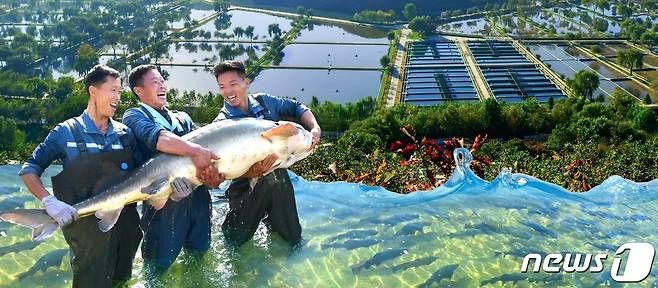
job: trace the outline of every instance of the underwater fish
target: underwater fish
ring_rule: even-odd
[[[393,272],[396,272],[412,268],[429,265],[438,259],[438,257],[432,256],[416,259],[412,261],[404,263],[394,266],[391,268]]]
[[[22,251],[31,250],[40,244],[42,243],[40,242],[33,241],[27,240],[29,241],[25,241],[19,242],[15,244],[3,247],[0,247],[0,257],[10,253],[14,253]]]
[[[543,226],[533,222],[521,222],[521,224],[530,228],[542,234],[542,235],[549,236],[552,238],[557,238],[557,233]]]
[[[326,244],[322,245],[322,249],[333,248],[343,248],[349,250],[353,250],[357,248],[368,247],[372,246],[381,242],[383,242],[381,240],[373,239],[350,239],[346,241],[341,243],[336,243]]]
[[[451,264],[446,266],[445,266],[434,272],[426,282],[425,282],[416,287],[421,288],[423,288],[430,287],[432,284],[440,282],[443,279],[450,279],[454,273],[454,271],[458,268],[458,264]]]
[[[599,285],[604,284],[608,287],[620,287],[620,284],[613,279],[612,279],[610,270],[605,271],[601,272],[599,276],[592,286],[593,287],[599,287]]]
[[[17,208],[21,208],[25,207],[25,204],[31,201],[35,201],[34,197],[30,195],[20,195],[22,196],[17,196],[8,198],[4,200],[0,201],[0,208],[1,210]]]
[[[373,218],[366,218],[362,219],[357,223],[362,226],[365,225],[378,225],[391,226],[395,226],[403,222],[414,220],[419,218],[419,215],[415,214],[404,214],[402,215],[396,215],[385,219]]]
[[[252,118],[246,118],[239,120],[226,120],[210,124],[181,137],[211,150],[221,158],[213,163],[226,179],[234,179],[244,174],[253,164],[262,160],[274,153],[278,158],[274,168],[286,168],[309,155],[312,142],[312,135],[299,124],[284,121],[276,122]],[[179,177],[188,178],[195,185],[202,185],[201,181],[196,176],[196,169],[191,158],[168,154],[160,154],[132,172],[125,180],[93,197],[72,206],[77,210],[79,217],[94,215],[100,219],[98,226],[101,231],[106,232],[112,228],[118,219],[123,206],[141,201],[147,201],[157,209],[164,206],[172,191],[170,182]],[[30,209],[16,209],[0,214],[2,220],[33,229],[33,240],[41,240],[50,236],[59,226],[44,210]],[[244,145],[249,145],[249,149],[245,149]]]
[[[37,260],[35,264],[27,271],[19,275],[18,278],[19,281],[24,279],[30,276],[33,276],[36,272],[40,271],[45,272],[48,268],[53,267],[58,267],[61,265],[63,258],[69,251],[68,249],[58,249],[48,253]]]
[[[423,228],[431,224],[432,223],[426,222],[418,222],[416,223],[411,223],[404,226],[397,232],[394,234],[397,236],[409,235],[414,234],[420,231],[421,233],[423,230]]]
[[[414,220],[419,218],[419,215],[415,214],[406,214],[402,215],[396,215],[383,220],[382,221],[383,223],[391,225],[396,225],[403,222]]]
[[[399,257],[403,255],[408,253],[408,250],[400,248],[401,249],[389,249],[385,251],[380,252],[376,254],[364,263],[352,267],[352,272],[357,275],[361,270],[368,269],[372,267],[377,266],[382,263]]]
[[[378,232],[375,230],[353,230],[335,236],[327,240],[327,242],[332,242],[343,239],[348,238],[350,239],[363,238],[376,235]]]
[[[546,255],[547,253],[540,251],[530,249],[530,248],[523,247],[521,248],[513,249],[513,250],[505,252],[496,251],[493,256],[506,256],[506,255],[519,257],[522,258],[528,255],[529,254],[535,254]]]
[[[515,284],[520,281],[525,280],[528,278],[528,274],[516,273],[512,274],[505,274],[487,280],[481,281],[481,285],[494,284],[497,282],[511,282]]]

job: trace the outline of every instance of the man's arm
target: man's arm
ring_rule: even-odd
[[[44,206],[48,215],[50,216],[61,226],[68,224],[77,217],[77,212],[75,208],[59,200],[48,192],[41,181],[40,176],[47,167],[56,159],[60,159],[65,156],[65,152],[61,148],[66,146],[65,141],[63,127],[58,125],[48,135],[44,141],[36,147],[33,153],[23,166],[19,173],[31,194],[35,196]]]
[[[185,140],[171,132],[165,130],[157,125],[141,112],[136,109],[128,109],[124,115],[123,119],[123,123],[132,129],[137,140],[142,142],[151,149],[166,153],[190,157],[196,168],[196,176],[203,182],[206,177],[204,171],[211,165],[211,161],[219,159],[212,151],[192,142]]]
[[[45,188],[39,176],[32,173],[28,173],[21,176],[29,191],[37,198],[38,198],[45,208],[47,214],[57,222],[61,226],[63,226],[78,218],[78,211],[72,206],[59,200],[53,195],[50,194]]]
[[[321,134],[321,129],[316,119],[311,111],[312,110],[306,110],[302,115],[300,119],[302,125],[311,132],[312,136],[312,145],[310,149],[313,149],[319,142]]]
[[[21,175],[22,180],[23,180],[31,194],[41,201],[44,198],[50,195],[50,194],[45,188],[39,176],[35,174],[30,173]]]
[[[312,133],[313,138],[313,142],[311,149],[319,142],[321,134],[321,129],[314,115],[308,107],[293,99],[281,98],[265,94],[260,97],[264,97],[266,103],[274,107],[269,107],[271,111],[279,113],[279,116],[286,116],[298,119],[304,127]]]

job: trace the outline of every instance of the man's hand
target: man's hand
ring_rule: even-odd
[[[184,177],[180,177],[174,179],[170,184],[172,188],[173,192],[169,198],[174,201],[177,202],[189,196],[192,192],[194,188],[192,183],[188,179]]]
[[[223,174],[219,173],[216,166],[215,165],[211,165],[204,169],[202,177],[202,182],[206,185],[211,188],[217,188],[225,179]]]
[[[193,162],[196,169],[196,176],[200,181],[205,183],[205,178],[204,171],[212,164],[212,160],[217,160],[220,158],[210,150],[205,148],[199,145],[195,145],[191,157]]]
[[[278,158],[275,154],[270,154],[264,159],[252,165],[250,168],[241,178],[254,178],[262,176],[266,172],[272,169],[274,165]]]
[[[51,217],[61,226],[68,224],[77,218],[78,214],[76,209],[70,205],[59,200],[53,195],[45,196],[41,201],[45,208],[48,215]]]
[[[310,131],[312,135],[312,144],[309,150],[311,150],[319,143],[321,134],[321,130],[319,126],[316,126]]]

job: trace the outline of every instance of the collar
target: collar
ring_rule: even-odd
[[[78,117],[80,118],[78,122],[83,128],[84,133],[89,134],[96,134],[108,136],[116,133],[120,131],[115,130],[116,125],[113,125],[113,121],[111,118],[109,119],[107,133],[102,133],[97,127],[89,115],[86,108],[83,113]],[[120,130],[122,129],[117,129]]]
[[[139,104],[151,115],[155,123],[169,131],[184,131],[181,124],[175,116],[165,107],[162,109],[168,114],[170,119],[171,119],[171,123],[163,117],[161,113],[154,108],[141,102]]]
[[[248,108],[248,112],[246,113],[236,107],[232,106],[225,101],[223,109],[227,112],[228,115],[235,117],[254,117],[260,112],[264,110],[264,109],[259,103],[252,95],[248,95],[248,102],[247,104]]]

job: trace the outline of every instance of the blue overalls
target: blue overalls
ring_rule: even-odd
[[[201,252],[208,250],[210,246],[210,217],[211,205],[208,187],[200,186],[189,196],[178,202],[170,201],[160,210],[156,210],[150,205],[144,203],[141,224],[144,235],[144,240],[141,247],[143,260],[160,272],[166,269],[173,263],[183,247],[190,251]],[[190,117],[184,112],[171,111],[166,109],[157,110],[141,102],[139,107],[129,109],[124,113],[123,122],[133,130],[138,141],[138,146],[144,155],[144,159],[150,159],[157,154],[156,146],[160,132],[164,130],[171,132],[179,136],[183,136],[196,128]]]

